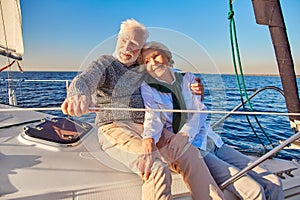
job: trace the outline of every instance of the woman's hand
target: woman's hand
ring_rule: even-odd
[[[166,146],[159,146],[160,150],[162,150],[168,157],[164,158],[170,163],[171,163],[177,160],[185,151],[188,146],[186,145],[190,145],[188,141],[189,141],[189,137],[188,134],[180,132],[176,134],[173,133],[166,129],[164,129],[162,135],[162,136],[166,142],[165,143]]]
[[[183,133],[180,132],[171,137],[168,145],[169,150],[169,154],[170,158],[172,161],[173,162],[179,159],[180,156],[185,152],[187,145],[191,145],[188,143],[189,137],[187,134]]]

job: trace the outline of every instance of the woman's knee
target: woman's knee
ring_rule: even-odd
[[[268,175],[268,178],[267,178],[272,186],[273,187],[277,188],[281,188],[282,190],[283,184],[282,186],[282,182],[280,178],[273,174]]]
[[[270,199],[283,199],[283,187],[282,182],[280,178],[273,174],[272,174],[268,176],[268,181],[266,185],[265,186],[265,190],[266,196]]]
[[[247,176],[245,176],[233,183],[234,190],[236,190],[238,194],[239,197],[243,199],[256,200],[266,200],[265,193],[263,186],[251,178]]]

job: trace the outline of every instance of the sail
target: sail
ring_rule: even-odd
[[[13,58],[18,60],[22,60],[22,56],[24,51],[23,45],[22,30],[22,23],[20,5],[20,0],[0,0],[0,55],[9,56],[7,57]]]
[[[269,26],[269,30],[274,48],[278,67],[283,89],[286,102],[287,108],[290,113],[300,113],[300,104],[297,85],[296,80],[296,76],[291,52],[286,30],[285,23],[283,17],[279,0],[271,0],[267,1],[261,0],[253,0],[252,2],[257,23],[260,24]],[[298,131],[300,131],[300,116],[289,116],[292,128],[294,128]]]

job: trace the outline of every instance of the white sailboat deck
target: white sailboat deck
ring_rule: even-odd
[[[140,177],[131,172],[124,166],[111,158],[105,153],[101,149],[97,136],[97,132],[95,128],[85,137],[81,143],[73,147],[56,147],[40,144],[23,139],[20,134],[23,130],[24,125],[20,125],[7,128],[0,129],[0,198],[7,199],[110,199],[141,199],[141,187],[142,183]],[[295,199],[299,198],[289,194],[294,194],[300,191],[300,171],[299,166],[296,162],[273,159],[269,160],[264,163],[271,171],[276,172],[296,168],[292,173],[294,177],[289,176],[283,172],[284,179],[283,180],[286,199]],[[45,118],[49,115],[33,111],[15,111],[4,114],[9,116],[0,122],[1,127],[22,122]],[[173,173],[172,192],[177,199],[188,199],[188,191],[180,175]],[[0,108],[8,108],[4,105],[0,105]]]
[[[23,130],[23,125],[0,129],[0,198],[7,199],[109,199],[141,199],[141,187],[142,183],[140,177],[130,172],[121,164],[113,160],[102,151],[98,141],[96,129],[92,130],[83,142],[74,147],[58,148],[45,145],[38,145],[21,138],[19,135]],[[1,127],[13,124],[32,120],[45,118],[48,115],[32,111],[19,111],[15,112],[10,112],[11,117],[0,122]],[[173,194],[182,194],[188,192],[179,174],[173,174]]]

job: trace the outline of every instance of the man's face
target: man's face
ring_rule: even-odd
[[[143,35],[143,31],[139,29],[128,29],[118,35],[116,50],[118,60],[127,66],[134,64],[138,57],[140,52],[140,50],[144,44]]]

